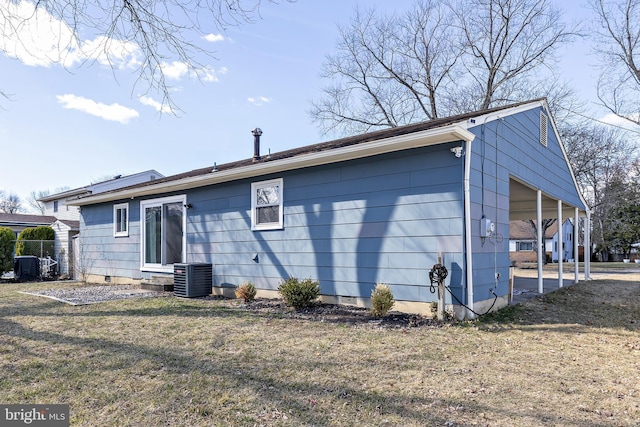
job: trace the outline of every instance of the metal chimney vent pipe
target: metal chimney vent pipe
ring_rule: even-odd
[[[261,129],[259,128],[254,128],[256,129],[252,130],[252,134],[254,137],[254,151],[253,160],[255,161],[260,160],[260,137],[263,133]]]

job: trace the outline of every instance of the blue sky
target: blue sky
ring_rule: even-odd
[[[166,176],[198,168],[251,157],[253,153],[252,128],[259,127],[263,130],[262,151],[278,151],[331,139],[322,136],[309,118],[310,100],[318,98],[322,87],[327,83],[318,77],[320,67],[326,54],[330,53],[337,39],[337,23],[347,23],[356,5],[390,11],[407,9],[413,2],[406,0],[325,0],[321,1],[299,0],[295,3],[263,4],[260,20],[221,32],[213,32],[204,44],[215,52],[216,59],[203,58],[208,67],[199,80],[184,74],[178,65],[168,68],[174,101],[182,110],[177,116],[158,113],[157,106],[161,98],[153,92],[145,94],[144,82],[135,86],[136,75],[124,59],[121,68],[112,69],[98,62],[80,67],[69,58],[67,67],[51,62],[43,55],[38,56],[17,52],[5,39],[0,48],[0,89],[10,96],[10,100],[0,100],[0,142],[2,157],[0,172],[0,190],[18,194],[24,201],[31,191],[52,190],[62,187],[77,188],[108,176],[131,174],[153,168]],[[585,41],[562,54],[565,76],[574,81],[586,100],[593,100],[597,71],[588,66],[595,60],[585,55],[590,50]],[[566,19],[584,19],[586,13],[580,0],[552,1],[569,12]],[[0,0],[0,7],[6,7],[6,0]],[[49,40],[48,46],[53,50],[56,45]]]

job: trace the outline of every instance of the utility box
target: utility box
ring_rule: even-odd
[[[480,227],[480,237],[484,238],[491,237],[493,233],[495,230],[495,225],[490,219],[486,218],[482,218],[481,220]]]
[[[174,296],[190,298],[207,296],[211,294],[212,290],[213,273],[212,264],[204,263],[193,263],[189,264],[174,264]]]

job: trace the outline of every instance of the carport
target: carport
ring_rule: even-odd
[[[512,177],[509,182],[510,200],[509,204],[510,208],[509,220],[532,220],[536,223],[537,274],[537,293],[542,294],[548,292],[553,285],[550,279],[543,279],[543,260],[544,254],[542,250],[543,242],[542,220],[555,218],[560,226],[568,218],[572,219],[574,225],[575,235],[573,239],[574,253],[578,254],[579,239],[578,235],[582,229],[583,237],[583,242],[585,250],[583,276],[585,281],[590,279],[590,228],[590,212],[582,210],[565,202],[559,198],[556,198],[544,193],[539,189],[533,188]],[[564,286],[563,263],[558,262],[557,278],[554,280],[556,289]],[[578,256],[574,256],[575,265],[573,283],[578,283],[580,276]],[[558,247],[563,247],[562,233],[558,232]],[[580,226],[580,219],[584,219],[582,228]]]

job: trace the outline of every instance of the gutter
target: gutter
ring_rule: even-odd
[[[453,124],[446,126],[392,137],[380,140],[320,151],[287,158],[263,162],[221,171],[214,171],[201,175],[121,190],[117,190],[68,200],[69,205],[82,206],[152,195],[180,191],[248,178],[252,178],[264,175],[367,157],[403,150],[463,140],[468,141],[473,140],[475,135],[459,124]]]

